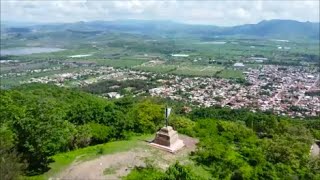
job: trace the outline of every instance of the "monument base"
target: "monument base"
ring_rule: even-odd
[[[184,147],[184,144],[182,140],[180,139],[179,139],[177,131],[174,131],[171,126],[161,128],[156,134],[156,135],[155,139],[149,144],[152,146],[169,152],[174,153],[183,147]]]

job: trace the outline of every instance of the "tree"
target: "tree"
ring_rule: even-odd
[[[15,139],[15,135],[9,128],[4,125],[3,124],[0,128],[0,168],[0,176],[5,180],[11,180],[18,179],[18,178],[22,173],[27,164],[21,163],[20,155],[16,152],[15,147],[15,142],[14,144]]]
[[[102,123],[106,123],[106,113],[105,108],[108,104],[108,103],[99,99],[93,98],[95,99],[80,98],[82,99],[76,99],[76,100],[72,105],[70,109],[67,113],[67,118],[70,122],[74,124],[81,125],[92,122]]]
[[[42,102],[30,104],[30,110],[26,113],[31,115],[29,117],[23,118],[18,121],[14,122],[13,127],[17,133],[18,141],[17,147],[19,152],[23,152],[23,158],[25,158],[29,164],[28,169],[30,174],[37,174],[47,170],[48,168],[47,166],[50,161],[50,157],[58,152],[64,151],[68,145],[73,136],[74,128],[71,124],[66,121],[62,119],[63,115],[59,109],[53,109],[49,107],[54,106],[53,102],[42,100]]]
[[[164,117],[163,113],[164,111],[163,106],[152,103],[150,100],[145,100],[145,101],[138,103],[132,108],[130,112],[128,112],[127,118],[128,120],[133,122],[134,124],[133,131],[140,133],[151,133],[155,132],[158,128],[164,124]]]

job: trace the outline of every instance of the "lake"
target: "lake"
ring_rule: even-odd
[[[37,47],[20,47],[18,48],[2,49],[1,48],[0,53],[2,56],[7,55],[27,55],[37,53],[47,53],[61,51],[66,49],[57,48],[53,48]]]

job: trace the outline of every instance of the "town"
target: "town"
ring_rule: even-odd
[[[229,107],[233,109],[247,108],[253,111],[259,110],[264,111],[271,111],[280,115],[287,115],[293,117],[299,117],[320,116],[320,98],[318,95],[320,91],[320,85],[319,74],[316,69],[312,69],[305,67],[266,65],[260,68],[248,68],[243,72],[245,76],[245,82],[240,83],[229,79],[210,77],[187,77],[171,74],[159,74],[128,69],[117,69],[112,67],[102,66],[81,69],[77,71],[57,74],[30,79],[20,83],[31,83],[35,82],[42,83],[53,83],[59,86],[83,87],[95,83],[106,80],[126,81],[131,80],[138,80],[148,81],[156,78],[158,86],[148,90],[149,95],[176,100],[182,101],[193,105],[206,107],[215,106]],[[110,98],[118,98],[124,96],[119,92],[107,92],[103,94]],[[137,96],[141,94],[141,91],[137,91],[133,94]]]
[[[248,84],[239,84],[230,82],[230,80],[211,78],[201,78],[197,77],[191,78],[182,78],[177,76],[166,85],[156,88],[150,90],[150,95],[155,96],[168,97],[172,99],[191,101],[207,107],[216,105],[227,106],[231,108],[248,108],[254,110],[263,110],[261,111],[271,110],[277,114],[302,117],[309,116],[319,116],[320,112],[320,100],[319,96],[306,95],[314,92],[319,93],[319,74],[315,72],[310,73],[305,69],[291,67],[285,68],[271,65],[269,66],[264,66],[261,70],[253,69],[249,69],[249,71],[245,72]]]

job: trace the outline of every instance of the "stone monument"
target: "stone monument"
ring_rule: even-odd
[[[162,149],[169,152],[174,153],[183,147],[184,145],[183,141],[180,139],[176,130],[175,132],[171,126],[168,126],[168,121],[171,110],[172,109],[167,107],[165,110],[165,115],[166,123],[165,127],[163,127],[156,133],[156,137],[155,138],[150,144],[150,145],[160,149]]]

